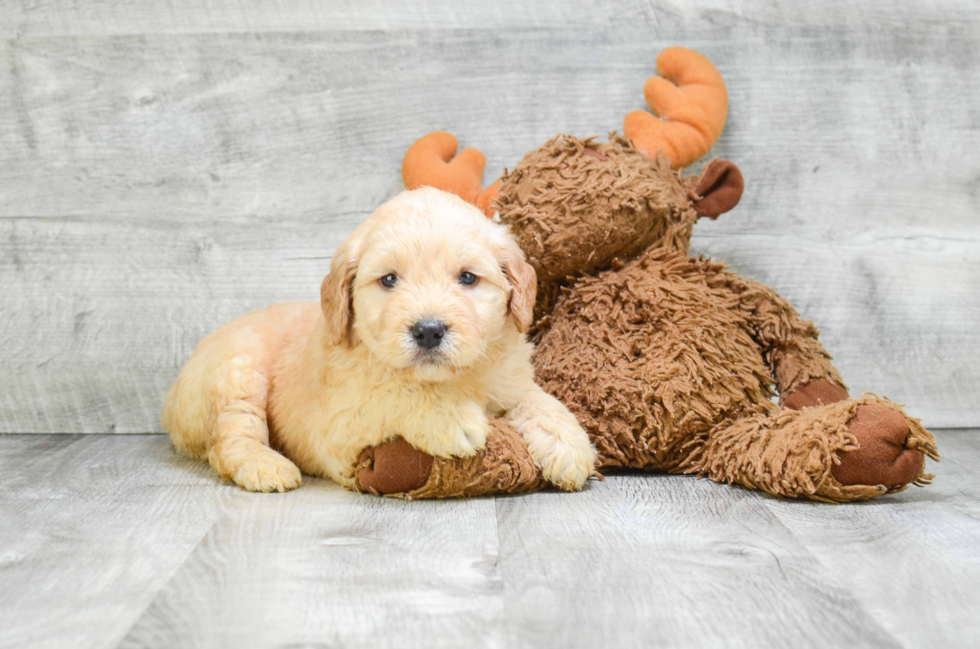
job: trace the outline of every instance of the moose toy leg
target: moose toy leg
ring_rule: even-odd
[[[924,473],[925,456],[938,460],[934,438],[917,420],[908,417],[897,404],[870,396],[800,409],[765,409],[716,425],[676,471],[706,475],[714,481],[732,483],[782,496],[837,502],[863,500],[905,488],[909,484],[927,484],[932,477]],[[547,485],[533,461],[520,434],[501,420],[493,420],[486,449],[469,458],[433,458],[397,438],[362,452],[356,472],[355,488],[365,492],[413,499],[480,496],[498,493],[521,493],[539,490]]]
[[[867,404],[858,407],[848,426],[849,433],[854,436],[860,448],[838,454],[840,463],[835,465],[832,471],[835,478],[843,485],[880,484],[892,488],[915,481],[922,472],[926,455],[919,449],[906,447],[906,441],[911,433],[909,423],[901,411],[879,404]],[[793,410],[838,402],[849,398],[845,388],[825,380],[815,380],[801,385],[785,398],[785,406]]]
[[[502,420],[492,420],[485,450],[469,458],[435,458],[412,447],[400,437],[362,451],[356,473],[355,488],[369,493],[402,497],[410,499],[427,498],[467,497],[504,493],[522,493],[542,489],[546,483],[534,462],[520,433]]]
[[[871,396],[801,409],[762,409],[738,419],[724,421],[707,434],[705,440],[677,470],[705,475],[718,482],[734,483],[780,496],[839,502],[863,500],[903,489],[909,484],[927,484],[933,477],[924,473],[924,456],[938,460],[934,437],[916,420],[908,417],[897,404]]]

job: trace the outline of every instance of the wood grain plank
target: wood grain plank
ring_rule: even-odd
[[[0,436],[0,474],[4,485],[0,497],[0,648],[111,647],[120,639],[208,531],[219,512],[221,486],[205,464],[177,458],[164,436]]]
[[[491,3],[474,0],[414,0],[393,2],[389,0],[208,0],[204,2],[188,0],[104,2],[96,1],[80,3],[57,0],[39,4],[23,0],[8,3],[4,23],[0,24],[0,36],[81,35],[280,31],[296,32],[346,29],[439,28],[546,28],[603,25],[627,27],[640,24],[666,32],[694,22],[725,25],[738,20],[750,19],[764,25],[793,25],[808,26],[935,24],[940,21],[976,20],[976,6],[968,0],[910,3],[898,7],[869,0],[834,0],[813,5],[786,0],[743,0],[736,3],[712,0],[693,3],[680,0],[625,0],[597,3],[584,0],[528,2],[501,0]]]
[[[330,481],[306,477],[302,489],[281,495],[250,494],[217,477],[204,462],[176,455],[166,436],[86,436],[0,435],[0,473],[4,476],[0,510],[0,647],[20,647],[223,646],[233,643],[254,647],[337,643],[341,646],[497,646],[502,607],[497,560],[496,519],[492,499],[446,502],[403,502],[350,493]]]
[[[498,498],[498,518],[509,640],[512,646],[701,646],[751,647],[784,645],[790,637],[794,646],[974,646],[980,635],[975,617],[980,561],[976,543],[980,483],[973,468],[980,459],[980,442],[974,430],[938,432],[939,444],[947,451],[943,462],[930,468],[939,475],[934,485],[862,504],[832,505],[787,500],[682,476],[616,475],[578,495],[538,494],[533,498]]]
[[[511,645],[589,647],[609,643],[618,647],[679,647],[702,646],[751,647],[779,646],[789,638],[799,647],[853,646],[900,647],[845,589],[824,577],[821,565],[766,507],[765,499],[757,494],[688,477],[653,475],[622,475],[608,478],[578,495],[542,494],[533,499],[498,499],[498,521]]]
[[[283,299],[316,300],[333,251],[360,215],[331,223],[280,220],[273,225],[254,219],[177,226],[158,221],[82,219],[0,219],[0,259],[0,272],[8,279],[0,296],[0,338],[2,342],[0,432],[158,432],[163,394],[202,336],[238,315]],[[888,231],[868,231],[842,241],[822,233],[781,238],[794,244],[780,254],[770,253],[777,237],[724,231],[722,222],[706,224],[693,249],[733,262],[736,270],[772,285],[822,328],[824,340],[855,394],[868,389],[908,403],[909,411],[934,427],[962,424],[979,415],[975,388],[980,382],[980,341],[974,324],[980,312],[980,238],[955,240],[892,236]]]
[[[330,481],[306,478],[303,488],[280,497],[264,498],[244,492],[234,493],[223,515],[122,641],[119,647],[186,647],[245,646],[258,648],[291,646],[394,647],[501,647],[503,605],[493,499],[438,502],[407,502],[349,493]]]
[[[131,215],[139,218],[308,215],[364,210],[399,188],[400,159],[410,142],[428,130],[448,129],[489,155],[487,180],[557,132],[591,135],[619,128],[627,111],[642,107],[642,86],[660,49],[674,41],[652,40],[644,31],[572,30],[346,32],[333,34],[210,35],[171,37],[47,38],[1,41],[0,110],[1,216]],[[731,96],[728,128],[713,153],[739,162],[749,182],[741,225],[767,231],[815,220],[830,231],[869,224],[969,228],[979,172],[980,121],[975,110],[980,72],[973,63],[980,55],[980,26],[919,27],[913,39],[907,30],[847,30],[822,37],[793,28],[767,30],[746,21],[723,32],[691,28],[690,44],[713,58],[726,78]],[[745,47],[764,38],[767,47]]]
[[[229,221],[182,226],[157,221],[35,220],[0,220],[1,242],[17,241],[0,251],[6,290],[0,293],[0,336],[4,349],[0,365],[10,389],[0,391],[0,430],[7,432],[146,432],[159,431],[159,412],[165,392],[201,336],[240,314],[285,299],[318,299],[320,283],[328,268],[330,256],[347,233],[301,220],[290,225],[282,221],[272,225],[262,220]],[[342,226],[351,230],[353,221]]]
[[[831,508],[806,508],[784,501],[773,501],[768,505],[782,523],[799,539],[809,552],[819,560],[828,579],[851,592],[875,620],[906,647],[977,646],[980,642],[980,621],[974,611],[980,610],[980,559],[976,541],[980,536],[980,481],[976,468],[980,462],[980,450],[975,429],[939,435],[944,459],[929,469],[937,474],[935,483],[925,489],[911,489],[886,499]]]
[[[230,646],[598,646],[781,646],[791,637],[795,646],[975,646],[980,635],[975,618],[980,557],[976,544],[980,483],[973,468],[980,460],[980,430],[937,432],[945,455],[934,485],[863,504],[837,506],[788,501],[681,476],[614,476],[578,494],[545,493],[469,501],[405,502],[352,494],[327,481],[308,479],[301,489],[286,495],[249,494],[217,479],[204,463],[175,455],[166,436],[0,436],[0,647]]]

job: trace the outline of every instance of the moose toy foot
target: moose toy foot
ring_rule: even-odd
[[[358,482],[363,489],[372,493],[383,494],[407,493],[423,487],[431,476],[434,460],[433,456],[413,447],[400,436],[379,445],[368,448],[361,452],[359,459]]]
[[[843,486],[866,485],[881,485],[890,492],[917,481],[928,482],[929,478],[923,475],[926,455],[938,460],[931,435],[914,434],[909,419],[899,409],[876,403],[868,403],[857,407],[847,426],[847,431],[859,448],[838,451],[838,463],[832,467],[832,476]],[[785,407],[795,410],[840,402],[848,398],[848,391],[843,387],[826,380],[815,380],[803,384],[785,398]],[[912,427],[918,424],[912,419]]]
[[[923,472],[926,454],[937,460],[931,439],[924,439],[919,435],[914,435],[907,418],[901,411],[877,404],[867,404],[859,407],[848,424],[848,433],[854,437],[860,448],[839,453],[840,463],[833,467],[832,472],[835,479],[843,485],[882,485],[890,491],[916,481]]]

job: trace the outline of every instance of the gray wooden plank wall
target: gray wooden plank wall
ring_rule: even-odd
[[[714,59],[727,81],[732,101],[728,126],[712,154],[737,161],[747,178],[747,192],[737,211],[698,226],[693,247],[777,288],[818,324],[852,391],[872,390],[902,401],[930,427],[965,427],[980,422],[980,224],[980,6],[973,0],[896,3],[861,0],[809,3],[775,0],[572,2],[341,1],[243,2],[239,0],[0,3],[0,432],[156,432],[161,396],[202,335],[234,316],[281,299],[314,299],[333,250],[364,215],[400,189],[399,163],[406,146],[429,129],[448,129],[489,156],[487,179],[556,132],[590,135],[620,128],[625,113],[642,105],[642,86],[663,46],[683,43]]]

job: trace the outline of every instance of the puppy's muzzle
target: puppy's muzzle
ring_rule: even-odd
[[[434,319],[425,319],[417,322],[412,326],[410,330],[416,344],[420,347],[426,350],[431,350],[435,349],[441,345],[448,329],[445,323]]]

